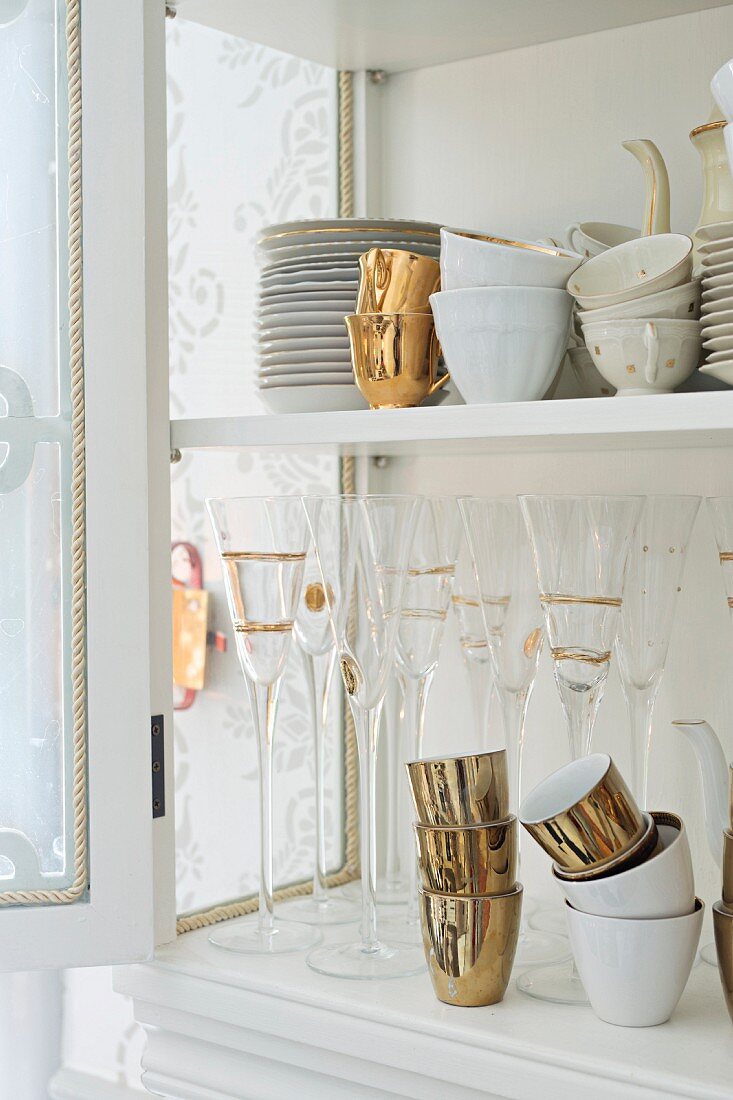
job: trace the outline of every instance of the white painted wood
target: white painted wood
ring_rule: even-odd
[[[255,449],[312,448],[325,451],[337,446],[343,453],[372,454],[429,454],[438,446],[442,453],[484,453],[502,451],[564,451],[568,450],[729,446],[733,443],[733,393],[719,392],[658,396],[517,403],[394,410],[368,410],[336,413],[281,415],[174,420],[171,426],[171,445],[180,449],[251,448]]]
[[[699,1100],[729,1100],[733,1060],[729,1024],[715,970],[698,966],[671,1022],[663,1027],[634,1030],[605,1025],[587,1009],[539,1004],[510,989],[503,1004],[484,1009],[464,1010],[443,1006],[434,999],[427,975],[380,983],[340,982],[310,973],[302,956],[262,959],[228,957],[207,943],[205,930],[187,935],[158,954],[154,964],[117,971],[117,988],[134,996],[136,1016],[146,1029],[149,1042],[143,1059],[145,1084],[160,1095],[179,1098],[278,1098],[294,1092],[305,1098],[394,1096],[443,1100],[447,1096],[556,1100],[659,1100],[682,1096]]]
[[[591,32],[717,6],[726,0],[646,0],[642,6],[631,0],[604,0],[604,4],[581,0],[514,0],[510,5],[499,0],[455,0],[450,5],[440,0],[332,0],[248,0],[176,0],[175,6],[182,17],[336,68],[403,70],[483,55]]]
[[[84,327],[86,375],[89,833],[91,881],[88,899],[71,906],[19,907],[0,911],[0,967],[6,970],[88,965],[147,958],[153,947],[153,835],[151,805],[150,714],[168,708],[170,677],[167,671],[169,617],[150,625],[151,610],[165,617],[165,599],[150,598],[150,585],[160,586],[160,557],[151,576],[150,562],[165,545],[168,556],[167,496],[162,493],[161,469],[167,470],[168,455],[163,393],[167,378],[164,299],[165,182],[161,108],[163,65],[163,9],[142,0],[130,0],[122,10],[113,0],[84,5],[82,28],[83,94]],[[172,934],[174,910],[171,903],[158,929],[162,939]],[[172,844],[168,846],[168,877],[173,865]],[[149,508],[162,526],[149,525]],[[148,360],[152,367],[149,396]]]
[[[56,1073],[50,1082],[48,1092],[49,1100],[142,1100],[147,1094],[138,1089],[77,1070],[63,1068]]]

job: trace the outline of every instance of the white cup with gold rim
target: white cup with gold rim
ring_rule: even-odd
[[[506,238],[464,230],[441,228],[441,286],[444,291],[494,286],[518,286],[563,289],[572,273],[584,261],[582,256],[568,250],[527,240]]]

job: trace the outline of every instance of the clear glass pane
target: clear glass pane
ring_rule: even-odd
[[[58,876],[63,876],[68,862],[65,842],[64,755],[64,713],[63,602],[60,476],[60,445],[42,442],[31,453],[31,466],[19,485],[0,494],[0,662],[0,889],[37,889],[57,885]],[[26,473],[20,461],[10,475],[12,481]],[[6,455],[0,477],[13,462],[13,447]]]
[[[73,737],[69,614],[71,602],[70,382],[68,358],[67,211],[67,92],[64,0],[0,0],[0,566],[0,892],[63,890],[75,880],[72,801]],[[42,443],[36,443],[38,417],[45,417]]]
[[[60,53],[59,30],[63,40],[63,20],[57,25],[56,0],[0,0],[0,362],[21,375],[31,393],[35,415],[53,415],[59,411],[59,312],[58,308],[59,222],[65,222],[65,206],[56,181],[64,172],[65,124],[57,105],[57,57]]]

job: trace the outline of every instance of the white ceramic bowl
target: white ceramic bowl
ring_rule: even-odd
[[[616,391],[597,370],[590,354],[585,346],[581,347],[568,348],[567,357],[575,378],[580,397],[587,398],[609,397],[614,395]]]
[[[700,279],[692,281],[639,299],[635,299],[612,306],[590,310],[579,310],[577,315],[581,324],[586,324],[596,321],[603,321],[644,318],[648,319],[665,318],[669,319],[696,320],[700,315],[701,285]]]
[[[690,851],[684,823],[675,815],[652,812],[658,832],[661,849],[645,862],[606,877],[572,881],[564,878],[553,869],[554,878],[567,900],[574,909],[597,916],[620,917],[628,919],[656,919],[687,915],[693,912],[695,901],[694,877]]]
[[[653,321],[639,320],[596,322],[583,326],[583,333],[587,347],[600,374],[617,389],[618,396],[670,393],[689,378],[699,364],[702,343],[700,322],[663,319]]]
[[[576,223],[568,227],[566,234],[569,248],[588,258],[598,255],[605,251],[622,243],[640,237],[640,231],[632,228],[611,223],[593,222]]]
[[[568,251],[519,239],[511,241],[496,237],[443,228],[441,232],[441,252],[440,256],[441,286],[444,291],[493,286],[527,286],[560,289],[564,288],[570,275],[584,261],[581,255]]]
[[[441,291],[430,296],[437,333],[446,363],[454,382],[467,404],[540,400],[552,382],[566,349],[572,301],[564,290],[544,288],[508,286]]]
[[[653,294],[690,281],[692,270],[692,240],[683,234],[655,234],[629,241],[592,258],[572,274],[566,288],[577,300],[582,309],[604,308]]]
[[[711,81],[710,88],[714,99],[724,117],[729,121],[733,121],[733,60],[728,60],[715,74]]]
[[[695,957],[702,927],[704,903],[696,897],[694,911],[688,915],[661,919],[637,920],[598,916],[580,912],[566,902],[566,912],[570,942],[579,974],[596,1016],[609,1023],[629,1027],[643,1027],[661,1024],[670,1018],[685,988]]]

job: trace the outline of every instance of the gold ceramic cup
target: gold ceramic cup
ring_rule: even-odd
[[[530,803],[534,805],[543,800],[538,796],[541,788],[548,790],[552,784],[557,793],[549,796],[548,801],[561,801],[559,775],[574,768],[579,772],[586,762],[602,767],[602,753],[576,761],[550,776],[525,799],[519,817],[526,829],[555,862],[559,870],[566,872],[583,872],[604,867],[643,842],[644,835],[649,827],[621,775],[609,756],[600,776],[584,792],[566,807],[541,820],[528,816]]]
[[[506,749],[465,756],[428,758],[406,763],[406,768],[417,819],[420,824],[436,826],[465,826],[506,821],[509,817],[509,792]]]
[[[733,1023],[733,912],[729,911],[720,901],[713,906],[713,920],[716,949],[721,983],[726,1004],[731,1019]]]
[[[467,1007],[490,1005],[502,1000],[510,978],[520,928],[523,887],[519,882],[512,891],[494,897],[458,897],[422,890],[420,898],[420,906],[423,941],[428,967],[436,996],[445,1003]]]
[[[516,883],[517,867],[517,818],[512,816],[505,821],[483,825],[438,827],[416,823],[414,827],[420,874],[423,887],[430,891],[454,895],[488,895],[503,894],[512,890]]]
[[[437,379],[438,346],[432,313],[412,313],[392,314],[367,313],[347,315],[345,321],[349,336],[352,362],[356,383],[362,395],[373,409],[415,407],[442,386],[449,378],[448,373]]]
[[[356,306],[356,313],[430,313],[429,296],[440,288],[440,267],[437,260],[407,250],[385,249],[374,247],[359,258],[360,280]]]
[[[722,889],[722,905],[733,912],[733,832],[726,830],[723,835]]]
[[[670,822],[658,819],[667,817],[671,819],[675,816],[656,813],[650,814],[642,837],[634,844],[602,865],[594,865],[579,872],[568,872],[553,864],[553,873],[558,879],[572,882],[611,877],[618,873],[627,871],[648,860],[656,853],[659,846],[659,838],[657,822],[664,824]]]

